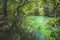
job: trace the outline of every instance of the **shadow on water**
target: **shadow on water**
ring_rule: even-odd
[[[45,37],[43,35],[39,34],[37,30],[34,30],[32,34],[33,35],[35,40],[45,40]]]

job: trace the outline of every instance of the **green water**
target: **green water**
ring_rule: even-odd
[[[37,28],[37,27],[40,28],[38,27],[42,28],[38,30],[39,32],[47,37],[49,37],[51,32],[51,30],[46,30],[44,25],[45,25],[48,20],[50,17],[44,16],[30,16],[29,19],[31,18],[32,22],[31,24],[33,24],[31,25]]]
[[[38,24],[42,26],[43,27],[46,23],[49,18],[50,17],[44,16],[30,16],[30,17],[33,22],[32,24],[34,25]]]

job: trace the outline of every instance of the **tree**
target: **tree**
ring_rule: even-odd
[[[28,18],[29,16],[49,16],[49,17],[53,17],[53,19],[56,17],[57,19],[60,19],[60,18],[57,17],[60,17],[60,14],[59,13],[60,13],[60,5],[59,5],[60,1],[59,0],[3,0],[0,2],[0,26],[1,28],[0,28],[0,35],[1,35],[1,38],[0,38],[1,40],[8,40],[9,39],[9,40],[33,40],[34,38],[31,38],[32,37],[32,33],[29,32],[29,31],[33,31],[31,29],[35,30],[34,29],[31,24],[29,24],[32,20],[29,20],[29,18]],[[55,25],[55,21],[54,22],[53,24],[52,23],[47,22],[48,24],[47,24],[48,26],[50,25],[51,26],[50,24]],[[30,28],[29,27],[26,27],[26,25],[29,25],[30,26]],[[57,25],[59,24],[59,21],[57,20],[58,24]],[[3,25],[2,27],[1,25]],[[29,29],[26,28],[29,28]],[[2,20],[2,22],[1,21]],[[2,15],[2,16],[1,15]],[[51,19],[50,19],[51,20]],[[56,20],[56,19],[55,20]],[[48,21],[49,21],[49,20]],[[28,30],[28,31],[27,31]]]

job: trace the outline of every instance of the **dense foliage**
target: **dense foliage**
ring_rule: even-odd
[[[36,30],[42,35],[44,36],[46,40],[60,40],[60,0],[0,0],[0,40],[35,40],[34,36],[33,35],[33,31]],[[46,15],[48,17],[45,19],[43,19]],[[39,20],[41,20],[42,18],[42,21]]]

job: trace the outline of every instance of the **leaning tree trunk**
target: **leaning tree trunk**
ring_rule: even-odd
[[[2,2],[4,2],[3,7],[3,11],[5,18],[7,15],[7,1],[9,0],[5,0]]]

